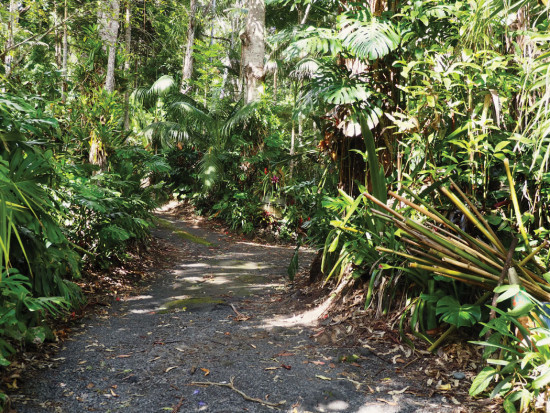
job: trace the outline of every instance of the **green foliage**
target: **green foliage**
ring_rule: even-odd
[[[474,325],[481,320],[481,309],[479,305],[461,305],[459,301],[454,298],[449,296],[446,296],[437,301],[436,315],[441,315],[441,320],[455,326],[460,327],[465,326],[469,327]]]
[[[550,382],[550,330],[548,324],[548,306],[521,290],[516,286],[503,286],[497,291],[501,293],[498,302],[502,303],[519,294],[528,304],[505,311],[499,308],[490,307],[499,315],[487,323],[483,323],[484,327],[480,334],[481,338],[490,332],[488,340],[474,343],[485,347],[484,357],[489,365],[484,368],[473,381],[470,390],[470,396],[477,396],[485,392],[492,387],[491,397],[502,396],[504,400],[504,407],[507,412],[534,410],[547,402],[546,396],[547,386]],[[498,359],[493,357],[498,351]]]

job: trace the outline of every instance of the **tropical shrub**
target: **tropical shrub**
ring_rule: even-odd
[[[507,285],[498,288],[494,291],[500,294],[497,303],[504,303],[513,298],[521,303],[508,311],[495,307],[489,307],[499,315],[488,321],[480,333],[480,337],[486,337],[485,341],[473,342],[484,347],[483,356],[488,365],[482,369],[472,383],[470,390],[470,396],[478,396],[494,385],[490,393],[491,397],[500,396],[504,398],[503,408],[507,413],[547,409],[549,402],[548,385],[550,381],[550,330],[547,304],[536,299],[517,285]]]

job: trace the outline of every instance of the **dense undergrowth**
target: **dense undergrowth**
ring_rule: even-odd
[[[10,365],[9,357],[26,345],[39,345],[45,341],[56,339],[47,321],[53,317],[62,317],[82,305],[85,299],[75,281],[83,277],[83,271],[96,267],[105,268],[124,262],[128,245],[146,241],[151,223],[151,210],[157,205],[158,187],[147,182],[153,173],[165,172],[168,167],[164,160],[138,148],[119,148],[109,155],[108,163],[101,167],[84,162],[80,153],[67,153],[64,140],[72,139],[70,125],[57,121],[50,105],[38,96],[26,96],[4,93],[0,95],[0,297],[0,365]]]

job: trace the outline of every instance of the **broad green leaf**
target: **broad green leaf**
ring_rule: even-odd
[[[471,397],[478,395],[487,389],[493,379],[498,372],[495,368],[491,367],[485,367],[474,379],[470,388],[469,393]]]

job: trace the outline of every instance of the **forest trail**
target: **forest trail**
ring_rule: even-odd
[[[105,315],[85,317],[47,368],[27,371],[17,395],[12,395],[12,407],[18,412],[173,412],[260,412],[276,410],[286,412],[454,412],[463,410],[449,404],[440,396],[422,398],[402,390],[415,385],[395,373],[395,365],[365,348],[342,348],[323,345],[312,339],[312,325],[305,315],[293,314],[293,309],[281,300],[289,294],[285,289],[286,268],[293,253],[293,247],[264,245],[202,227],[194,222],[163,213],[153,234],[162,240],[170,266],[156,274],[153,282],[142,294],[114,302]],[[306,267],[313,257],[312,251],[301,254],[301,263]]]

